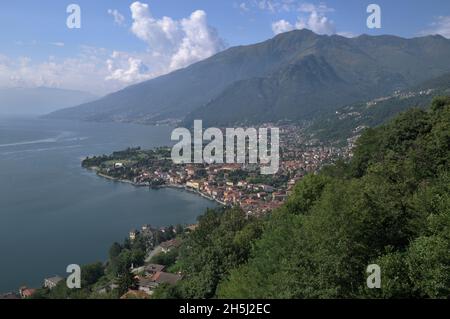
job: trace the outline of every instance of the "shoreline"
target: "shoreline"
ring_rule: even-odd
[[[214,198],[197,190],[191,189],[183,185],[173,184],[166,184],[158,186],[153,187],[148,183],[136,183],[130,180],[121,179],[115,178],[105,174],[98,172],[97,167],[89,167],[85,168],[91,171],[96,173],[97,176],[101,177],[114,182],[123,183],[137,187],[147,187],[156,190],[166,188],[179,190],[183,190],[190,193],[193,193],[206,199],[214,202],[218,204],[223,206],[227,206],[225,203]]]

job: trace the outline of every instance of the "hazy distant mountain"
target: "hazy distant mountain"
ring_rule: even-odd
[[[39,88],[8,88],[0,89],[0,114],[8,114],[21,115],[28,114],[39,115],[48,113],[57,110],[77,105],[95,100],[97,97],[89,93],[76,91],[41,87]]]
[[[450,41],[440,36],[405,39],[393,36],[362,36],[351,39],[339,36],[317,35],[307,29],[282,34],[262,43],[231,48],[208,59],[165,76],[135,85],[91,103],[53,113],[51,117],[71,118],[100,121],[124,121],[148,123],[169,118],[184,119],[187,125],[194,119],[202,119],[211,125],[224,125],[234,123],[253,123],[285,119],[294,120],[309,119],[347,104],[369,99],[391,93],[395,90],[410,87],[450,71]]]

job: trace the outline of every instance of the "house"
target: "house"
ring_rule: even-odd
[[[59,282],[63,280],[63,278],[58,276],[54,276],[56,277],[46,278],[44,281],[44,287],[50,289],[52,289],[56,287]]]
[[[96,288],[96,292],[101,294],[105,294],[115,289],[119,288],[119,285],[112,283],[109,284],[101,287],[100,286],[97,290]]]
[[[148,264],[150,265],[145,266],[144,271],[146,276],[152,276],[158,272],[164,271],[165,267],[164,265],[152,264]]]
[[[186,183],[186,187],[191,188],[197,190],[199,190],[201,185],[202,184],[198,181],[189,181]]]
[[[21,299],[21,298],[18,294],[11,292],[10,293],[0,294],[0,300],[14,300]]]
[[[152,277],[152,281],[158,284],[166,284],[175,285],[178,281],[182,279],[182,277],[181,275],[163,272],[158,272]]]
[[[139,231],[135,230],[131,230],[129,234],[129,239],[132,241],[134,241],[137,237],[139,235]]]
[[[154,236],[154,232],[156,232],[157,231],[150,226],[152,225],[144,225],[143,227],[142,225],[142,230],[141,234],[143,238],[147,240],[149,242],[151,242]],[[135,239],[137,234],[134,235]]]
[[[181,244],[181,242],[180,241],[176,239],[172,239],[172,240],[167,241],[160,244],[163,253],[167,253],[174,249],[179,247]]]
[[[239,181],[237,185],[239,187],[245,187],[249,184],[247,182],[243,181]]]
[[[269,185],[262,185],[260,186],[264,192],[272,193],[275,190],[274,187],[273,187]]]
[[[151,278],[145,277],[147,278],[140,278],[138,282],[138,291],[146,293],[148,295],[154,294],[153,293],[153,291],[157,288],[159,284],[157,283]]]
[[[24,286],[25,287],[21,287],[19,293],[20,291],[20,297],[24,299],[32,297],[36,292],[37,290],[38,289],[28,288]]]
[[[199,225],[197,224],[192,224],[194,225],[190,225],[186,227],[186,230],[191,232],[196,230],[197,229]]]
[[[120,299],[149,299],[149,295],[146,293],[142,291],[136,290],[129,290],[129,291],[120,297]]]

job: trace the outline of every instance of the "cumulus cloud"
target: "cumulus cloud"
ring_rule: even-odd
[[[183,38],[180,45],[175,47],[175,52],[171,59],[170,69],[176,69],[184,67],[198,61],[202,60],[211,56],[224,48],[224,43],[218,36],[216,30],[208,26],[206,14],[204,11],[199,10],[192,13],[189,19],[183,19],[180,23],[183,35]]]
[[[112,16],[114,19],[115,24],[120,25],[118,26],[123,26],[125,23],[125,17],[116,9],[108,9],[108,14]]]
[[[0,55],[0,87],[30,87],[43,86],[74,89],[92,92],[98,94],[104,94],[121,89],[128,85],[150,79],[187,66],[198,61],[205,59],[225,48],[224,42],[220,38],[215,29],[208,25],[206,12],[200,10],[196,11],[186,18],[177,20],[170,17],[154,18],[148,5],[140,2],[133,2],[130,7],[132,22],[130,30],[132,35],[145,42],[147,49],[142,52],[128,52],[83,46],[76,56],[68,58],[60,58],[50,57],[45,60],[33,60],[27,57],[11,57]],[[116,10],[111,9],[107,12],[112,16],[117,24],[124,25],[125,17]],[[62,42],[50,43],[56,46],[64,46]]]
[[[116,80],[125,83],[130,83],[142,81],[146,80],[152,77],[152,73],[149,73],[149,69],[141,59],[134,57],[128,55],[127,53],[115,51],[107,61],[107,66],[110,73],[106,78],[106,80]]]
[[[291,23],[283,19],[276,22],[272,23],[272,29],[274,34],[276,35],[294,30],[295,28]]]
[[[195,11],[188,17],[180,20],[176,20],[166,16],[159,18],[153,17],[148,4],[137,1],[131,4],[130,9],[133,22],[130,31],[138,38],[145,42],[148,46],[146,54],[139,54],[138,58],[136,54],[114,53],[107,62],[110,75],[107,79],[130,83],[150,78],[167,73],[174,70],[182,68],[211,56],[225,48],[224,43],[215,29],[208,25],[206,12],[199,10]]]
[[[318,34],[335,34],[335,27],[333,22],[327,17],[318,11],[311,11],[309,17],[305,18],[301,18],[297,21],[296,25],[296,29],[309,29]]]
[[[291,23],[285,20],[280,20],[272,24],[272,29],[274,34],[278,34],[296,29],[300,30],[303,29],[308,29],[318,34],[334,34],[336,31],[335,27],[334,22],[327,17],[326,13],[335,11],[331,8],[330,8],[323,4],[317,6],[313,4],[307,3],[303,3],[298,6],[298,11],[305,14],[306,12],[307,16],[299,16],[295,23]]]
[[[104,94],[121,88],[123,84],[117,83],[108,83],[104,80],[109,74],[104,62],[108,55],[107,50],[88,47],[83,47],[77,56],[71,58],[59,59],[52,56],[42,61],[36,61],[28,57],[17,57],[13,58],[5,56],[0,56],[0,87],[38,87],[40,86],[81,90],[98,94]]]
[[[420,31],[420,35],[441,35],[447,38],[450,38],[450,16],[440,16],[436,18],[436,19],[430,26],[429,28],[421,32]]]

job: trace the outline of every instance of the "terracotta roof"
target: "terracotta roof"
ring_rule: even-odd
[[[177,283],[177,282],[183,278],[181,277],[183,276],[174,274],[162,272],[157,272],[152,278],[153,281],[159,284],[163,283],[167,283],[173,285]]]
[[[156,273],[164,270],[165,266],[163,265],[153,264],[149,264],[145,266],[145,271],[148,272]]]
[[[131,290],[129,291],[120,297],[120,299],[148,299],[150,298],[148,294],[142,291]]]
[[[34,295],[36,293],[37,289],[29,288],[22,290],[21,293],[23,297],[30,297]]]
[[[172,239],[172,240],[167,241],[160,244],[161,247],[165,249],[168,249],[174,247],[178,247],[182,244],[181,243],[180,241],[176,239]]]

